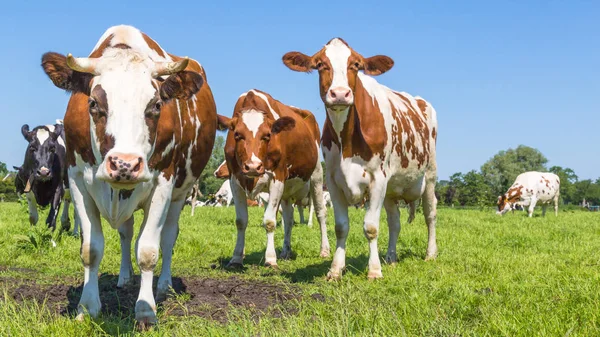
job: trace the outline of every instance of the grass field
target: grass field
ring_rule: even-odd
[[[293,261],[279,261],[278,271],[263,267],[262,262],[266,239],[264,229],[260,226],[262,210],[251,208],[247,236],[245,270],[231,271],[223,268],[232,253],[236,237],[233,208],[197,208],[193,219],[187,206],[180,221],[181,229],[173,260],[173,273],[178,294],[159,307],[159,325],[143,335],[189,336],[460,336],[600,336],[600,213],[565,211],[542,218],[539,209],[531,220],[522,212],[499,217],[491,211],[439,209],[438,214],[438,236],[439,256],[436,261],[424,262],[427,230],[421,213],[413,224],[406,224],[407,212],[402,213],[403,225],[398,249],[400,261],[396,266],[383,265],[384,279],[370,282],[366,276],[368,246],[362,230],[362,210],[351,210],[351,224],[348,242],[347,270],[341,282],[329,283],[325,278],[331,260],[319,258],[319,233],[317,227],[295,226],[291,245],[297,255]],[[120,259],[119,234],[105,225],[106,250],[100,269],[103,313],[98,319],[76,322],[72,311],[79,299],[83,274],[79,253],[79,239],[68,235],[59,236],[57,248],[50,247],[41,224],[33,230],[28,223],[26,208],[18,204],[2,203],[0,207],[0,336],[82,336],[135,334],[132,308],[138,289],[115,291]],[[379,255],[384,256],[387,245],[387,226],[382,215]],[[330,244],[335,247],[332,210],[328,211]],[[276,243],[279,248],[283,239],[283,229],[277,226]]]

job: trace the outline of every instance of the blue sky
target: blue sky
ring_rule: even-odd
[[[436,107],[439,123],[438,154],[439,177],[443,180],[455,172],[477,169],[498,151],[523,144],[537,148],[555,165],[570,167],[582,178],[600,178],[600,1],[430,1],[408,2],[395,0],[370,2],[334,1],[211,2],[195,1],[185,4],[181,1],[160,2],[100,1],[89,2],[53,1],[27,6],[23,0],[5,3],[0,17],[1,42],[0,68],[7,77],[0,81],[2,122],[0,126],[0,160],[11,166],[21,164],[26,144],[20,133],[21,124],[27,123],[31,126],[50,123],[64,115],[68,96],[53,85],[40,68],[40,56],[48,50],[86,57],[106,29],[116,24],[131,24],[145,32],[171,53],[193,57],[203,64],[220,114],[231,115],[234,103],[242,92],[255,88],[267,91],[282,102],[312,110],[322,127],[325,118],[324,109],[318,93],[318,75],[291,72],[281,63],[283,53],[295,50],[311,55],[333,37],[342,37],[363,56],[385,54],[396,60],[394,68],[378,78],[379,82],[397,90],[424,97]]]

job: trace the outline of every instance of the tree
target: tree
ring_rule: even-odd
[[[585,179],[587,180],[577,181],[574,185],[573,203],[580,204],[584,199],[592,205],[596,205],[600,204],[600,184],[595,183],[590,179]]]
[[[223,179],[219,179],[214,176],[214,172],[225,159],[224,151],[225,145],[225,140],[223,136],[217,135],[210,158],[207,164],[198,181],[199,185],[199,189],[201,193],[205,196],[216,193],[224,181]]]
[[[572,169],[568,168],[563,168],[559,166],[552,166],[549,171],[559,176],[560,180],[560,192],[561,198],[564,204],[570,204],[575,203],[574,198],[575,189],[574,184],[578,181],[578,177]]]
[[[522,145],[520,145],[515,149],[509,149],[505,151],[501,151],[481,166],[481,172],[484,179],[491,188],[490,193],[497,196],[505,193],[512,184],[517,176],[522,173],[529,171],[546,171],[547,158],[537,149]]]
[[[0,179],[3,179],[9,172],[8,168],[7,167],[6,163],[2,162],[0,162]]]

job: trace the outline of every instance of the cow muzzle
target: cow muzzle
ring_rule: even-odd
[[[249,160],[242,165],[242,172],[245,176],[252,177],[257,177],[265,173],[265,171],[263,163],[259,161],[255,161]]]
[[[111,153],[106,157],[103,165],[105,173],[98,176],[99,179],[103,180],[119,188],[134,188],[137,183],[149,180],[146,173],[146,169],[144,161],[142,157],[136,154],[116,153]]]
[[[325,102],[328,107],[346,107],[354,104],[354,99],[353,94],[351,89],[347,87],[335,87],[328,90],[325,98]]]
[[[36,179],[40,181],[46,181],[51,179],[52,177],[52,171],[44,166],[43,166],[37,170],[36,173]]]

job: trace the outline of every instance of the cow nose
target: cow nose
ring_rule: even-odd
[[[50,171],[49,169],[45,167],[41,167],[41,168],[37,170],[37,174],[42,177],[46,177],[50,175]]]
[[[130,154],[115,153],[108,157],[106,163],[106,170],[109,176],[113,181],[120,182],[135,182],[143,172],[144,168],[143,160],[141,156]]]
[[[264,168],[262,164],[262,162],[250,161],[246,161],[243,166],[243,173],[247,175],[255,175],[253,176],[262,175],[264,172]]]
[[[350,88],[344,87],[337,87],[331,88],[328,92],[328,99],[329,103],[335,105],[335,104],[342,105],[349,105],[353,103],[353,97],[352,92]]]

